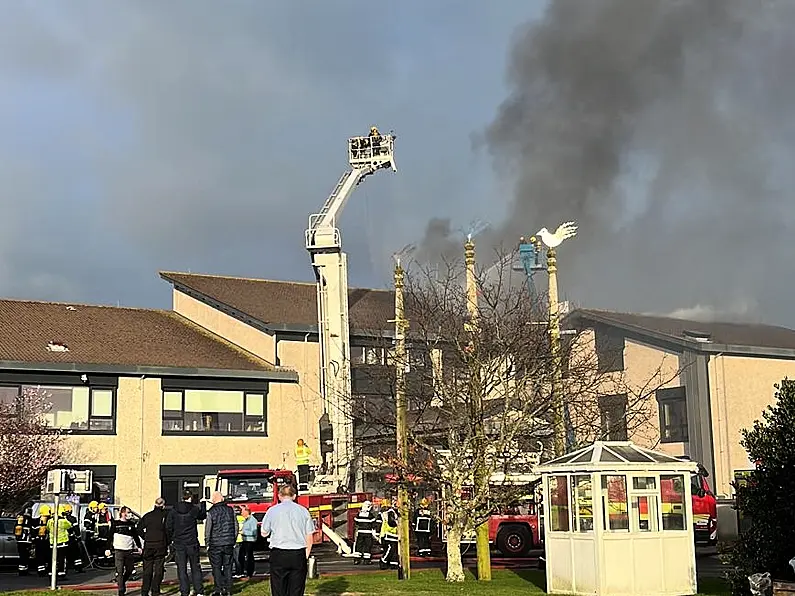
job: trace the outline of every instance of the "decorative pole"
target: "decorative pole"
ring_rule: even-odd
[[[408,328],[408,322],[405,317],[404,294],[404,271],[397,257],[394,272],[395,300],[395,373],[397,454],[401,468],[399,477],[398,494],[399,522],[398,528],[399,544],[399,557],[403,579],[410,579],[410,541],[408,495],[406,474],[408,469],[408,408],[406,392],[406,374],[407,354],[405,334]]]
[[[549,324],[551,344],[551,353],[553,365],[551,395],[553,419],[555,456],[562,456],[565,452],[566,439],[565,418],[565,410],[563,390],[562,360],[560,336],[561,336],[559,311],[556,249],[563,241],[576,235],[577,226],[573,222],[565,222],[553,234],[543,227],[537,234],[547,248],[547,269],[549,277],[548,293],[549,297]],[[530,242],[537,243],[537,238],[532,238]]]
[[[469,235],[465,244],[466,287],[468,320],[467,328],[470,338],[469,344],[470,358],[469,374],[471,419],[474,429],[474,440],[473,449],[475,457],[473,475],[474,487],[477,498],[483,499],[489,492],[489,474],[486,469],[485,452],[486,445],[483,421],[482,388],[480,364],[477,360],[477,346],[479,333],[478,310],[478,292],[475,268],[475,245]],[[477,526],[476,532],[478,581],[488,581],[492,579],[490,559],[489,524],[485,522]]]

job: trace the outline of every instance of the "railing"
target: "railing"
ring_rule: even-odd
[[[351,137],[348,141],[348,157],[349,163],[353,166],[363,165],[367,164],[385,167],[390,164],[393,169],[395,168],[393,160],[395,135],[387,135]]]

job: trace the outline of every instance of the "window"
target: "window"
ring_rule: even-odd
[[[574,495],[575,507],[576,530],[580,532],[589,532],[593,531],[593,512],[592,481],[590,475],[577,475],[572,477],[572,491]]]
[[[597,355],[597,368],[599,373],[619,372],[624,370],[624,338],[608,331],[603,329],[595,329],[594,333],[595,337],[595,347]]]
[[[567,476],[562,475],[549,477],[549,483],[550,505],[549,509],[550,521],[550,530],[554,532],[570,532],[569,502]]]
[[[628,439],[627,424],[627,394],[614,395],[601,396],[599,400],[599,405],[601,421],[601,432],[603,438],[612,441],[624,441]]]
[[[663,530],[684,530],[686,527],[685,498],[685,493],[684,476],[680,475],[661,475],[660,478],[662,505],[661,503]]]
[[[658,525],[658,499],[656,491],[657,482],[655,477],[633,477],[633,482],[631,498],[631,505],[633,517],[633,531],[648,532],[655,532],[659,530]]]
[[[184,491],[189,490],[193,493],[193,502],[197,505],[202,494],[202,487],[203,479],[200,477],[177,477],[173,478],[161,478],[161,493],[167,504],[170,507],[182,501]]]
[[[238,391],[185,389],[187,390],[163,390],[163,401],[162,428],[164,433],[255,434],[265,435],[266,431],[266,398],[265,393]]]
[[[621,475],[602,476],[602,505],[605,523],[604,529],[608,531],[625,531],[629,530],[629,522],[626,477]]]
[[[269,502],[273,500],[274,492],[272,478],[261,477],[242,478],[230,478],[228,482],[228,499],[231,501],[254,501]]]
[[[11,406],[23,393],[39,394],[49,402],[50,406],[43,416],[48,425],[54,428],[78,432],[113,433],[115,429],[115,388],[94,388],[87,386],[60,386],[22,385],[0,387],[0,404]]]
[[[674,388],[660,389],[655,392],[658,403],[661,443],[688,442],[688,425],[686,392],[685,387],[676,387]]]

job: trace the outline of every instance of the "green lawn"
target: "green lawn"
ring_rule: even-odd
[[[507,571],[495,570],[493,574],[493,582],[486,584],[477,583],[469,573],[465,584],[447,584],[441,572],[436,569],[413,572],[411,581],[397,581],[395,572],[371,573],[359,575],[334,576],[308,582],[307,593],[318,596],[331,596],[349,593],[360,595],[394,595],[406,594],[424,596],[437,595],[451,595],[504,596],[520,594],[544,594],[544,574],[538,570],[516,571]],[[255,581],[240,583],[235,586],[235,593],[244,596],[268,596],[270,592],[268,581]],[[699,586],[701,596],[730,596],[730,591],[723,580],[711,579],[700,581]],[[44,596],[50,593],[45,591],[29,592],[8,592],[3,596]],[[61,590],[58,596],[90,596],[92,592],[81,592]],[[174,586],[168,586],[163,591],[164,596],[179,593]],[[213,590],[209,588],[205,593],[210,594]]]

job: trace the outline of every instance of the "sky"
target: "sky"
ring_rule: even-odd
[[[790,306],[795,269],[791,246],[795,216],[791,204],[794,100],[789,74],[795,61],[795,9],[782,0],[766,0],[751,14],[743,0],[595,0],[405,1],[376,4],[359,0],[264,2],[260,0],[73,0],[68,2],[0,0],[0,227],[0,297],[166,307],[171,297],[159,269],[306,281],[313,279],[303,231],[346,167],[345,140],[375,125],[397,133],[397,173],[383,172],[366,180],[350,198],[340,222],[352,286],[388,287],[391,254],[409,242],[458,252],[463,231],[479,220],[492,225],[478,242],[483,251],[574,218],[581,233],[558,252],[562,294],[585,307],[752,320],[795,326]]]

